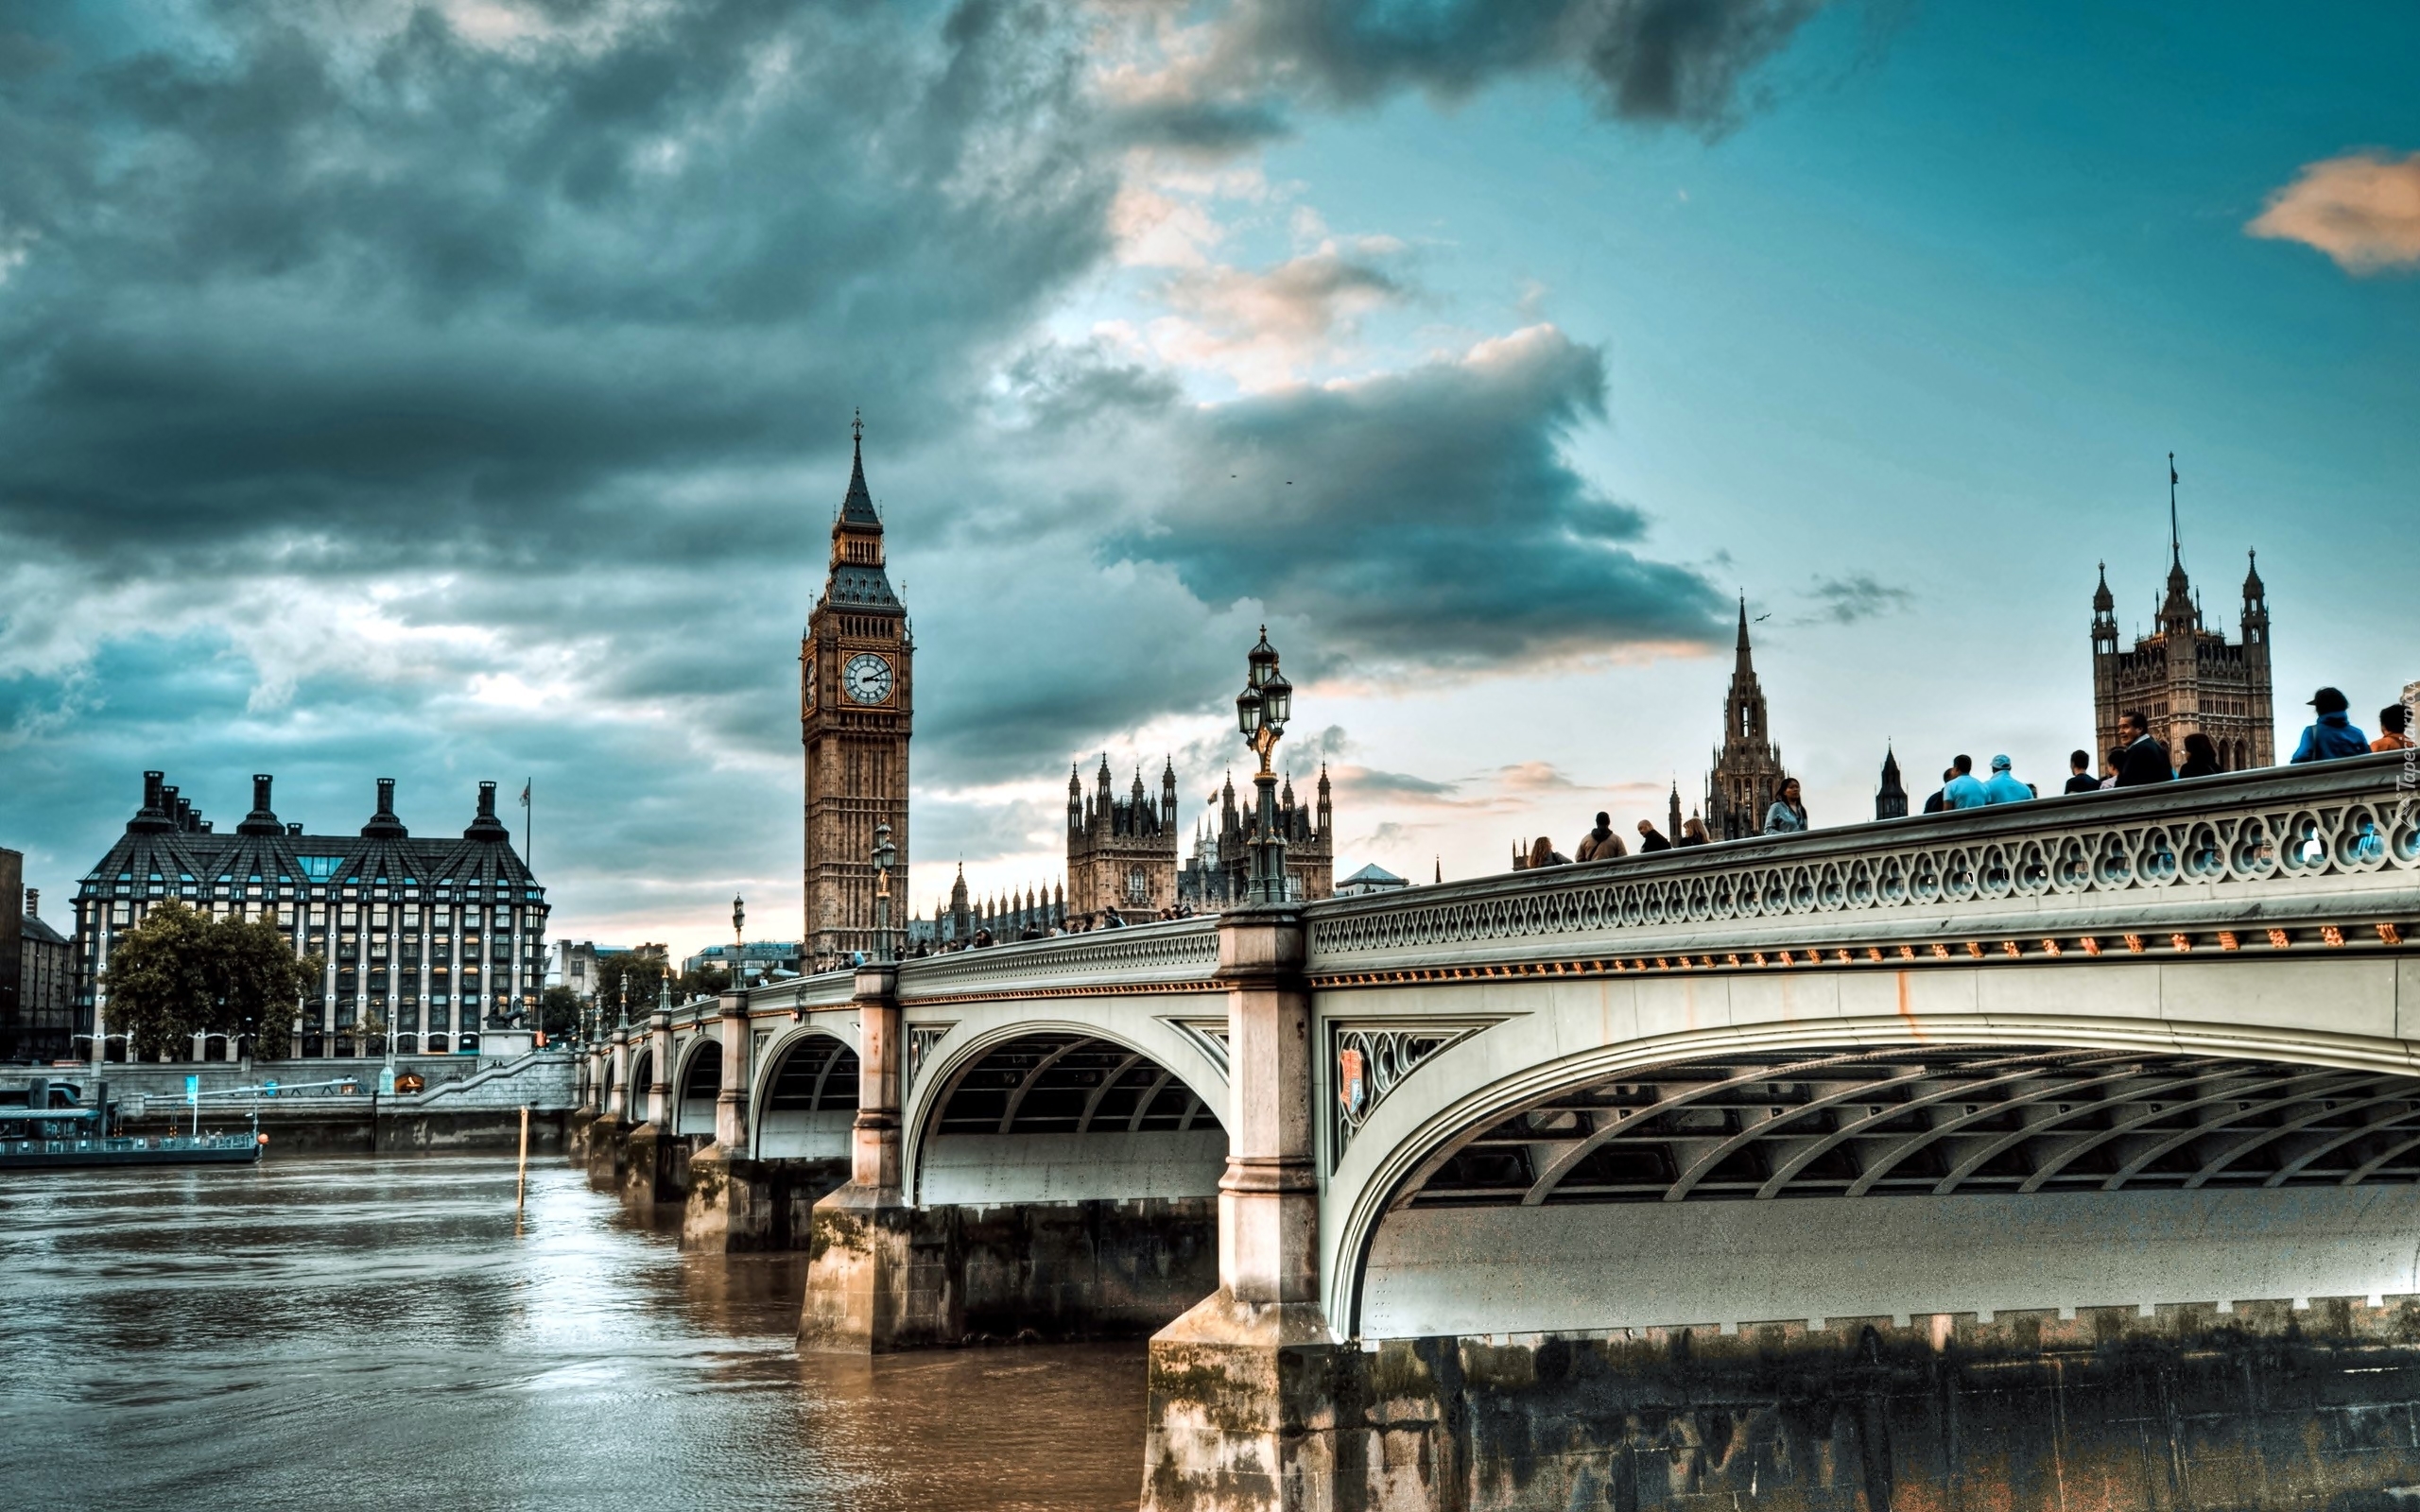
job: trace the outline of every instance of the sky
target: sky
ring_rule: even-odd
[[[2270,589],[2283,746],[2319,683],[2346,690],[2360,723],[2420,674],[2420,94],[2411,6],[1822,4],[1822,0],[975,0],[935,5],[765,0],[301,0],[279,6],[161,2],[0,8],[0,838],[61,902],[136,808],[150,767],[230,825],[270,772],[282,817],[349,833],[389,776],[415,833],[466,826],[481,779],[522,788],[559,937],[708,944],[745,895],[753,936],[792,936],[802,901],[796,652],[846,481],[853,413],[917,643],[909,898],[928,913],[960,863],[977,894],[1057,880],[1068,766],[1177,766],[1185,828],[1242,752],[1231,703],[1262,623],[1299,689],[1280,764],[1335,777],[1339,868],[1469,878],[1541,833],[1567,851],[1599,807],[1626,828],[1702,795],[1743,597],[1776,739],[1819,826],[1864,818],[1886,747],[1916,775],[2000,750],[2047,788],[2090,734],[2089,595],[2104,560],[2127,632],[2147,625],[2167,564],[2169,452],[2185,557],[2212,620],[2232,630],[2248,550]]]

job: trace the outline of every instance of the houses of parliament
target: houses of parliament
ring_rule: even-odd
[[[2183,762],[2185,738],[2197,732],[2210,736],[2222,771],[2274,765],[2275,753],[2269,610],[2255,554],[2250,556],[2236,639],[2209,626],[2171,533],[2171,561],[2150,631],[2123,647],[2104,562],[2092,602],[2090,632],[2096,759],[2124,745],[2118,725],[2126,713],[2140,712],[2175,762]],[[1753,664],[1744,600],[1737,627],[1735,669],[1724,705],[1724,733],[1706,781],[1703,816],[1711,839],[1757,834],[1787,774],[1769,730],[1766,700]],[[1876,805],[1876,818],[1904,816],[1909,809],[1895,756],[1887,752]],[[1680,827],[1678,790],[1672,799],[1671,823]]]
[[[1215,800],[1218,824],[1197,823],[1189,852],[1181,854],[1175,773],[1166,763],[1153,797],[1137,770],[1126,794],[1117,794],[1104,756],[1090,794],[1071,770],[1066,816],[1066,875],[1061,886],[979,902],[969,897],[961,866],[948,899],[929,919],[915,919],[910,908],[909,747],[913,723],[913,627],[887,576],[883,521],[865,480],[862,422],[852,422],[853,469],[832,528],[826,580],[809,613],[801,646],[801,730],[804,762],[804,953],[810,970],[826,970],[875,952],[879,898],[885,887],[896,942],[968,943],[979,929],[1001,940],[1078,921],[1140,923],[1180,907],[1213,912],[1242,901],[1256,817],[1229,781]],[[1329,778],[1322,768],[1313,803],[1298,803],[1289,777],[1277,806],[1291,896],[1309,901],[1333,893],[1333,811]],[[879,877],[872,859],[883,825],[897,854],[889,878]]]

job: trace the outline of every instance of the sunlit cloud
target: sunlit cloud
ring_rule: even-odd
[[[2345,272],[2358,276],[2420,267],[2420,151],[2398,159],[2381,150],[2350,154],[2306,164],[2294,181],[2273,192],[2262,214],[2244,228],[2251,236],[2302,243],[2326,254]]]

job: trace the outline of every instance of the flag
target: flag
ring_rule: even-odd
[[[2181,481],[2171,459],[2170,478],[2171,486],[2177,485]]]
[[[531,782],[527,780],[519,800],[522,807],[528,808],[531,802]]]

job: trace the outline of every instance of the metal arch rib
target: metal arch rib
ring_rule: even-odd
[[[1984,1069],[2015,1063],[2026,1069],[1984,1081],[1969,1083],[1894,1106],[1891,1113],[1855,1121],[1857,1125],[1874,1122],[1962,1093],[2039,1073],[2045,1062],[2038,1055],[2010,1056],[1955,1067],[1927,1065],[1877,1081],[1861,1083],[1817,1099],[1728,1136],[1679,1176],[1661,1200],[1681,1201],[1716,1167],[1734,1153],[1803,1116],[1893,1089],[1960,1072]],[[1834,1147],[1850,1132],[1846,1128],[1819,1138],[1813,1150],[1793,1159],[1785,1169],[1791,1175],[1822,1152]],[[1777,1175],[1755,1193],[1760,1199],[1779,1190],[1787,1176]]]
[[[1978,1170],[2012,1147],[2042,1136],[2063,1125],[2087,1118],[2125,1104],[2100,1100],[2084,1103],[1985,1142],[1981,1147],[1955,1164],[1933,1188],[1932,1195],[1949,1195]],[[2076,1083],[2056,1091],[2072,1093],[2163,1074],[2170,1079],[2152,1083],[2149,1094],[2160,1095],[2178,1088],[2188,1087],[2206,1077],[2207,1070],[2184,1070],[2172,1065],[2147,1067],[2137,1062],[2119,1072]],[[1962,1116],[1936,1128],[1935,1134],[1951,1134],[1970,1121]],[[2030,1098],[2013,1106],[2028,1106],[2055,1097],[2055,1092],[2037,1098]]]
[[[1957,1070],[1984,1070],[2014,1064],[2018,1068],[1976,1082],[1957,1083],[1849,1122],[1785,1162],[1754,1194],[1757,1199],[1772,1199],[1805,1167],[1850,1139],[1916,1110],[2041,1074],[2051,1066],[2078,1063],[2087,1067],[2119,1057],[2109,1053],[2077,1052],[2005,1057],[1970,1064]],[[1890,1148],[1873,1169],[1860,1174],[1842,1195],[1861,1196],[1883,1176],[1915,1151],[1966,1119],[1915,1133]],[[2023,1106],[2032,1098],[2020,1098],[2013,1102],[1998,1102],[1972,1116],[1977,1119],[1993,1116],[2014,1106]],[[1899,1078],[1844,1094],[1840,1100],[1853,1100],[1858,1091],[1876,1091],[1911,1078]],[[1939,1077],[1944,1069],[1936,1067],[1925,1074]]]
[[[2348,1187],[2360,1184],[2377,1169],[2420,1145],[2420,1133],[2393,1144],[2389,1149],[2347,1174],[2339,1184]]]
[[[2242,1082],[2225,1090],[2178,1103],[2145,1109],[2130,1117],[2114,1122],[2109,1129],[2093,1132],[2054,1155],[2015,1189],[2021,1194],[2031,1194],[2085,1154],[2116,1139],[2135,1132],[2152,1121],[2188,1111],[2219,1102],[2268,1094],[2276,1089],[2343,1074],[2340,1072],[2313,1070]]]
[[[1098,1106],[1109,1091],[1115,1087],[1120,1078],[1136,1064],[1146,1058],[1139,1053],[1130,1053],[1093,1091],[1087,1099],[1075,1130],[1079,1135],[1089,1132]]]
[[[1605,1109],[1614,1116],[1581,1141],[1576,1141],[1538,1175],[1522,1200],[1521,1206],[1539,1206],[1575,1165],[1627,1128],[1649,1119],[1727,1091],[1844,1064],[1906,1058],[1906,1050],[1896,1052],[1860,1051],[1785,1065],[1771,1065],[1718,1082],[1703,1083],[1625,1116],[1617,1109]],[[1652,1070],[1642,1067],[1635,1079],[1648,1080]],[[1496,1127],[1516,1114],[1508,1114],[1496,1121]]]
[[[1158,1076],[1141,1097],[1130,1117],[1128,1126],[1128,1133],[1139,1132],[1141,1124],[1161,1092],[1172,1078],[1174,1074],[1164,1068],[1160,1068]]]
[[[810,1103],[810,1111],[823,1111],[823,1096],[828,1080],[837,1066],[839,1055],[847,1047],[836,1039],[831,1040],[823,1062],[818,1071]]]
[[[2280,1186],[2322,1157],[2356,1140],[2390,1127],[2398,1119],[2411,1115],[2408,1107],[2404,1111],[2375,1120],[2316,1144],[2271,1175],[2263,1183],[2264,1188]],[[2384,1095],[2382,1100],[2412,1102],[2416,1100],[2409,1088],[2400,1091]]]
[[[2210,1160],[2184,1184],[2187,1191],[2204,1185],[2238,1159],[2325,1118],[2355,1111],[2387,1102],[2408,1101],[2413,1094],[2408,1088],[2314,1108],[2270,1129],[2255,1130]],[[2361,1125],[2324,1143],[2320,1147],[2295,1160],[2290,1168],[2297,1171],[2319,1154],[2366,1133],[2391,1125],[2396,1118],[2409,1116],[2409,1108]],[[2263,1186],[2281,1184],[2264,1180]]]
[[[1043,1057],[1031,1068],[1008,1098],[996,1131],[1004,1135],[1011,1132],[1014,1121],[1027,1095],[1043,1074],[1061,1060],[1077,1050],[1096,1042],[1092,1037],[1078,1036]]]
[[[2120,1191],[2127,1181],[2157,1159],[2198,1139],[2208,1137],[2214,1130],[2206,1125],[2199,1125],[2176,1132],[2140,1151],[2103,1181],[2101,1191]],[[2239,1111],[2242,1116],[2258,1116],[2293,1107],[2309,1097],[2332,1091],[2356,1090],[2368,1079],[2366,1074],[2358,1074],[2341,1085],[2303,1090],[2287,1096],[2268,1098]],[[2217,1168],[2206,1163],[2201,1175]]]

